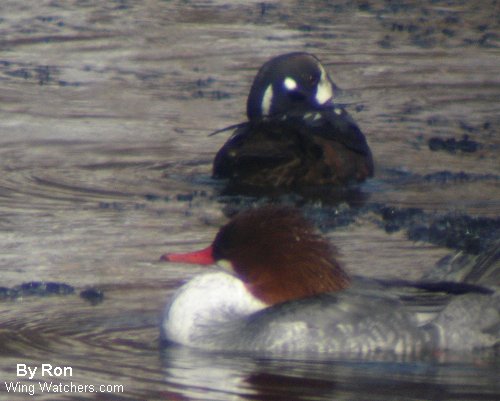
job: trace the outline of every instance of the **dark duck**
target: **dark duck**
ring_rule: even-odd
[[[270,188],[295,189],[326,185],[340,187],[353,183],[358,183],[373,175],[374,168],[372,155],[364,135],[345,109],[333,103],[334,85],[325,69],[316,57],[308,53],[296,52],[278,56],[265,63],[255,77],[247,101],[247,111],[248,121],[228,128],[236,128],[232,136],[217,153],[213,165],[213,178],[229,179],[229,184],[253,188]]]

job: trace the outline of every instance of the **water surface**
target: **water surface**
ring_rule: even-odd
[[[376,212],[378,205],[405,209],[415,207],[432,216],[460,214],[497,220],[500,210],[499,118],[500,114],[499,23],[494,11],[497,2],[470,3],[457,1],[349,2],[102,1],[4,1],[0,7],[0,286],[9,287],[32,281],[60,281],[76,288],[74,295],[42,297],[28,296],[0,301],[0,399],[27,399],[26,393],[7,393],[4,382],[30,384],[53,380],[38,374],[33,382],[16,376],[16,364],[70,366],[74,376],[53,378],[55,384],[123,385],[124,391],[48,394],[36,389],[37,399],[164,399],[168,400],[417,399],[499,399],[498,357],[488,352],[411,360],[375,361],[289,356],[207,354],[176,347],[160,350],[158,343],[158,320],[164,304],[179,284],[203,269],[158,263],[161,253],[205,246],[226,218],[224,213],[234,200],[219,196],[220,186],[210,179],[211,160],[229,134],[208,137],[209,132],[244,120],[246,95],[257,68],[271,56],[290,51],[311,51],[321,58],[340,90],[336,100],[345,104],[367,137],[376,161],[376,177],[361,187],[365,202],[351,223],[322,227],[341,250],[346,269],[359,274],[417,279],[453,250],[424,241],[411,241],[404,229],[388,233]],[[480,147],[475,151],[430,151],[427,141],[433,137],[461,140],[465,134]],[[104,301],[94,306],[77,295],[89,286],[104,291]],[[307,203],[310,214],[321,217],[322,203]]]

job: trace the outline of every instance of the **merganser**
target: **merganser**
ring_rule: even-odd
[[[208,350],[226,350],[280,352],[347,353],[361,355],[385,351],[397,354],[410,354],[448,349],[468,350],[500,344],[500,295],[493,289],[465,283],[435,282],[423,283],[374,281],[350,278],[337,260],[337,251],[296,209],[273,206],[242,212],[220,229],[211,245],[200,251],[189,253],[169,253],[161,256],[164,261],[205,265],[216,264],[217,268],[193,278],[178,290],[165,308],[161,325],[161,338],[165,341]]]
[[[248,122],[237,125],[233,135],[218,152],[213,162],[213,177],[229,179],[231,186],[264,187],[297,188],[321,185],[344,186],[352,182],[360,182],[373,175],[374,169],[371,151],[362,132],[344,108],[333,104],[334,85],[324,67],[314,55],[301,52],[295,52],[277,56],[263,65],[254,79],[247,101]]]

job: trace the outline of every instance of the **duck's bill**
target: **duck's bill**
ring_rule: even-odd
[[[213,256],[213,250],[211,244],[210,246],[201,250],[185,253],[167,253],[161,256],[160,260],[167,262],[174,262],[192,264],[206,265],[210,265],[215,263]]]

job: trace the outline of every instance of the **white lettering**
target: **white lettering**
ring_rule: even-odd
[[[26,365],[24,364],[17,364],[17,376],[26,376],[27,374]]]
[[[38,382],[39,386],[41,392],[54,393],[88,393],[86,392],[92,393],[97,391],[94,385],[84,384],[76,384],[72,382],[68,384],[48,382]],[[123,388],[123,384],[121,387]]]
[[[51,387],[52,383],[43,382],[39,382],[38,381],[41,392],[50,392]]]
[[[100,385],[99,390],[104,393],[104,392],[111,393],[115,392],[122,393],[124,392],[124,386],[122,385]]]
[[[10,383],[5,382],[4,381],[7,392],[27,393],[32,396],[36,393],[35,392],[34,384],[23,384],[19,382],[8,382]]]
[[[14,392],[16,392],[18,387],[20,383],[18,382],[15,383],[15,386],[13,382],[7,383],[8,382],[4,382],[8,393],[9,392],[12,390]]]
[[[69,377],[67,376],[71,377],[73,376],[72,372],[72,368],[68,366],[64,367],[54,366],[54,367],[50,364],[42,364],[42,377],[46,374],[51,377],[62,377],[60,376]]]
[[[42,376],[45,376],[46,372],[49,376],[52,376],[52,365],[50,364],[42,364]]]
[[[28,366],[25,364],[17,364],[17,376],[24,376],[22,377],[29,375],[28,379],[32,380],[37,371],[37,367],[32,368]]]

